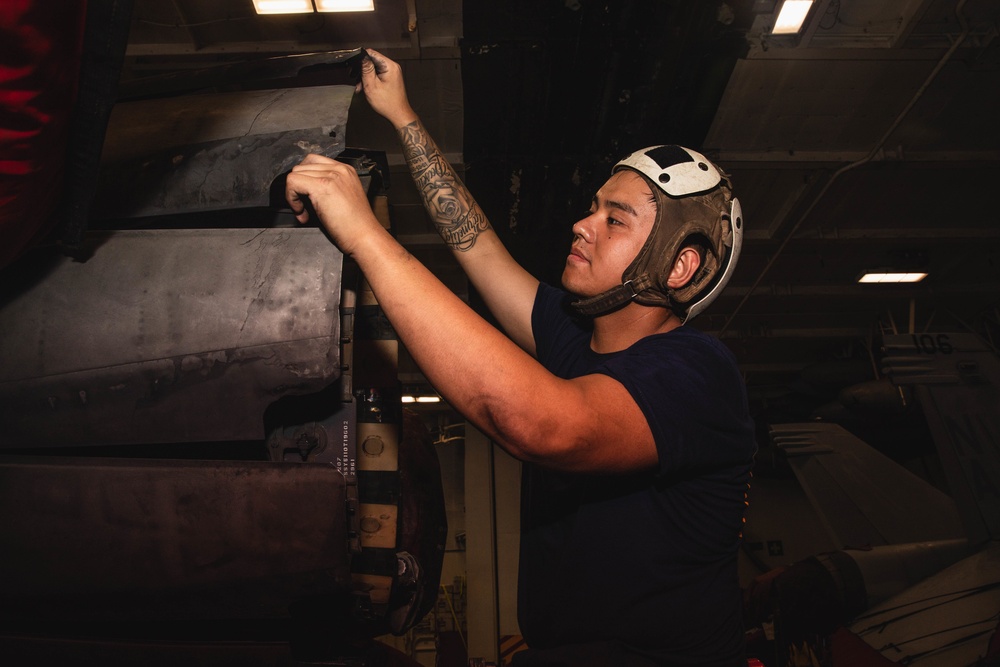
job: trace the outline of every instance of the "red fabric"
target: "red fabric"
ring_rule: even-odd
[[[86,0],[3,0],[0,4],[0,268],[12,261],[41,233],[52,225],[52,216],[61,194],[69,125],[76,93],[85,18]]]

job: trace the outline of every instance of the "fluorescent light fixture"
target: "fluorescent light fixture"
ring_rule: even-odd
[[[310,13],[314,11],[312,0],[253,0],[254,6],[257,13],[262,15],[271,14],[283,14]]]
[[[374,0],[315,0],[316,8],[318,12],[349,12],[374,11]]]
[[[772,34],[780,35],[797,34],[801,29],[812,4],[812,0],[785,0],[780,9],[776,20],[772,30]]]
[[[252,0],[257,14],[290,14],[320,12],[349,12],[374,11],[374,0]]]
[[[424,404],[441,403],[441,397],[434,395],[422,395],[418,396],[408,395],[403,395],[401,398],[401,402],[405,404],[419,403]]]
[[[859,283],[915,283],[924,279],[929,274],[918,272],[865,272],[858,280]]]

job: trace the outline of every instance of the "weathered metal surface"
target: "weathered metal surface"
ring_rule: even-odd
[[[316,392],[339,377],[339,308],[342,255],[317,228],[177,230],[134,231],[93,234],[88,238],[90,258],[82,263],[55,256],[35,277],[22,273],[5,283],[0,316],[0,447],[263,439],[264,408],[284,394]]]
[[[0,568],[16,575],[5,578],[0,597],[0,614],[3,618],[86,619],[254,619],[287,617],[293,601],[307,597],[347,595],[351,586],[345,529],[345,479],[333,466],[260,462],[215,462],[44,457],[5,457],[0,464],[0,522],[4,526],[0,549]]]
[[[284,174],[311,152],[334,157],[344,151],[348,110],[354,94],[354,86],[337,85],[188,95],[173,98],[140,100],[118,104],[113,111],[102,156],[100,183],[94,205],[94,215],[113,219],[195,212],[232,207],[261,207],[283,202],[283,187],[278,187]]]
[[[200,69],[190,69],[123,81],[118,88],[118,98],[124,100],[189,94],[199,91],[229,89],[244,87],[267,88],[296,87],[300,85],[333,84],[353,84],[360,80],[360,66],[364,56],[360,47],[355,49],[289,54],[212,64]]]

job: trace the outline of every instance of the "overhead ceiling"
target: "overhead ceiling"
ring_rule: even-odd
[[[569,239],[569,229],[615,158],[647,144],[683,143],[702,150],[730,172],[746,218],[746,240],[738,269],[726,293],[694,325],[721,337],[737,354],[755,402],[810,411],[846,385],[877,377],[878,338],[883,331],[932,332],[972,331],[1000,346],[1000,223],[995,194],[1000,177],[1000,4],[989,0],[817,0],[801,36],[771,36],[774,0],[734,0],[729,2],[532,0],[492,3],[452,0],[377,0],[374,14],[257,17],[249,0],[136,0],[123,79],[266,55],[371,47],[403,62],[413,105],[455,163],[514,254],[542,279],[557,280]],[[390,196],[399,237],[454,289],[476,303],[447,254],[432,238],[390,128],[356,99],[348,127],[347,144],[388,150],[393,168]],[[911,286],[858,285],[855,278],[864,270],[881,267],[927,271],[925,281]]]

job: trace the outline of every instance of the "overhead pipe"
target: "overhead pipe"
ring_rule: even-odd
[[[837,170],[826,183],[797,221],[772,257],[721,328],[717,336],[721,338],[737,315],[792,239],[799,228],[832,185],[843,174],[866,164],[872,160],[913,107],[920,99],[940,71],[969,34],[969,25],[962,12],[967,0],[959,0],[955,8],[956,16],[962,28],[962,32],[938,62],[925,81],[875,145],[866,156]]]

